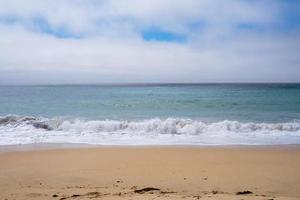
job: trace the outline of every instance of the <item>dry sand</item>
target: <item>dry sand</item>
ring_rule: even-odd
[[[226,199],[235,200],[260,199],[264,200],[279,199],[300,199],[300,146],[275,146],[271,147],[211,147],[203,148],[181,147],[145,147],[141,148],[121,147],[46,150],[19,152],[0,152],[0,200],[27,199],[50,199],[55,200],[72,199],[161,199]],[[250,190],[251,194],[236,195],[236,193]],[[149,187],[149,191],[137,191]]]

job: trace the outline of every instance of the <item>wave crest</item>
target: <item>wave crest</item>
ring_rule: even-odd
[[[77,119],[55,118],[51,119],[40,117],[9,115],[9,116],[0,117],[0,145],[32,144],[33,143],[81,143],[103,145],[208,145],[249,144],[300,144],[300,121],[287,122],[283,123],[262,123],[231,121],[227,120],[218,122],[208,123],[198,120],[175,118],[159,119],[159,118],[135,121],[125,120],[85,120]]]
[[[185,134],[196,135],[208,132],[226,132],[243,133],[260,132],[264,133],[275,132],[300,132],[300,122],[298,121],[281,123],[256,123],[252,122],[246,123],[226,120],[212,123],[207,123],[197,120],[177,118],[173,118],[161,119],[157,118],[138,121],[130,121],[126,120],[122,121],[112,120],[91,120],[89,121],[76,119],[72,120],[68,119],[51,119],[28,116],[8,115],[10,116],[0,117],[0,126],[15,127],[28,125],[38,129],[44,129],[48,131],[56,130],[57,131],[85,132],[108,133],[141,133],[164,134]]]

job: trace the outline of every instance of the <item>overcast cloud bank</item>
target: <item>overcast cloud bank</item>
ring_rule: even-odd
[[[45,83],[87,83],[128,82],[300,82],[300,1],[254,0],[230,0],[226,1],[208,0],[154,0],[148,1],[130,0],[21,0],[0,0],[0,84]]]

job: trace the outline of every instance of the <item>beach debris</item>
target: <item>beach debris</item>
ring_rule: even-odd
[[[67,197],[63,197],[59,199],[61,200],[70,199],[80,197],[96,198],[100,197],[101,196],[102,196],[100,192],[88,192],[88,193],[80,195],[78,194],[72,194],[74,195]]]
[[[236,195],[245,195],[252,194],[252,192],[248,190],[244,190],[246,191],[241,191],[236,193]]]
[[[212,190],[212,194],[218,194],[219,192],[220,191],[214,190]]]
[[[143,194],[144,193],[152,191],[160,191],[160,189],[159,188],[149,187],[144,187],[146,188],[138,189],[134,190],[135,193]]]
[[[89,192],[84,195],[85,196],[93,196],[97,197],[101,196],[101,193],[99,192]]]
[[[213,195],[218,194],[224,194],[224,192],[216,189],[215,189],[211,191],[211,194],[215,194]],[[208,192],[207,194],[209,194]]]
[[[169,191],[160,191],[161,194],[173,194],[177,192]]]

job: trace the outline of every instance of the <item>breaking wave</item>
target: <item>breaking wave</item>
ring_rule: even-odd
[[[0,145],[39,143],[82,143],[108,145],[121,144],[132,145],[155,144],[194,144],[198,145],[205,144],[212,144],[216,145],[221,144],[265,144],[300,143],[300,121],[295,120],[291,122],[277,123],[262,123],[231,121],[226,120],[217,122],[208,123],[198,120],[175,118],[160,119],[158,118],[135,121],[126,120],[122,121],[112,120],[88,120],[74,119],[54,118],[50,119],[41,117],[10,115],[0,117]]]

